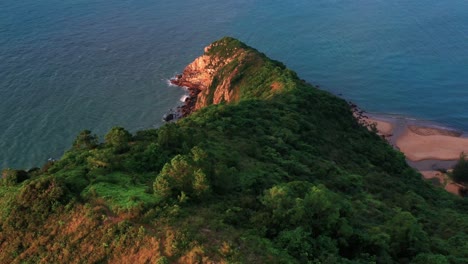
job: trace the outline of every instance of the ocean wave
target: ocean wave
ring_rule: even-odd
[[[186,95],[183,95],[180,99],[181,102],[185,102],[188,97],[189,99],[189,95],[185,94]]]
[[[173,84],[171,81],[173,78],[169,79],[165,79],[166,82],[168,86],[173,87],[177,87],[177,85]]]

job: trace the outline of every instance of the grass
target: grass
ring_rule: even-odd
[[[98,182],[100,183],[93,184],[89,186],[82,192],[82,196],[86,198],[96,198],[98,197],[104,199],[111,209],[116,211],[124,209],[130,209],[144,205],[147,206],[152,206],[156,205],[159,201],[155,195],[147,193],[148,187],[149,186],[141,184],[133,185],[126,185],[124,186],[112,183],[106,182]]]

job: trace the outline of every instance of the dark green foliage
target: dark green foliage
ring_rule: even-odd
[[[125,160],[124,164],[127,170],[139,172],[145,172],[152,171],[159,172],[168,158],[168,154],[161,148],[159,144],[152,142],[145,146],[142,145],[140,150],[132,154],[129,158]]]
[[[340,214],[340,205],[337,198],[334,193],[329,191],[323,186],[314,186],[307,182],[289,182],[291,183],[275,186],[268,190],[262,198],[262,202],[266,208],[268,216],[264,218],[262,225],[270,228],[270,233],[274,235],[280,230],[290,229],[295,227],[302,226],[308,231],[313,232],[314,236],[318,236],[324,234],[329,234],[338,222]]]
[[[462,152],[458,161],[453,170],[452,175],[453,180],[457,182],[468,182],[468,162],[466,159],[466,155],[463,153]]]
[[[386,225],[386,230],[390,237],[390,248],[394,255],[398,259],[410,259],[421,253],[425,253],[429,251],[429,239],[427,235],[423,230],[421,226],[410,212],[398,212]]]
[[[435,254],[421,253],[413,259],[412,264],[448,264],[450,263],[448,259],[444,256],[439,254]]]
[[[105,141],[108,146],[110,146],[118,153],[126,151],[128,148],[128,144],[131,139],[131,135],[128,131],[121,127],[113,127],[105,136]]]
[[[91,134],[91,130],[83,130],[77,137],[73,143],[73,147],[79,149],[91,149],[95,148],[98,144],[98,139],[96,135]]]

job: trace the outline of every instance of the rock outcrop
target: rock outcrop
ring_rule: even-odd
[[[215,52],[211,52],[215,47],[227,45],[229,38],[226,38],[211,44],[204,49],[204,54],[196,59],[185,68],[182,74],[176,76],[170,81],[176,85],[187,88],[189,92],[189,96],[180,110],[182,116],[186,116],[192,112],[211,104],[218,104],[224,102],[230,102],[238,100],[238,93],[231,85],[233,79],[239,72],[240,63],[233,69],[231,68],[227,75],[221,78],[220,74],[225,66],[229,64],[235,60],[240,62],[247,52],[241,48],[236,47],[223,56]]]
[[[269,59],[265,55],[237,40],[229,37],[225,37],[211,44],[204,49],[204,54],[196,59],[186,67],[182,73],[174,77],[171,81],[173,84],[187,88],[189,92],[189,96],[182,107],[178,107],[176,116],[184,117],[195,111],[211,104],[232,103],[247,99],[267,99],[287,89],[291,89],[302,82],[293,71],[288,70],[283,63]]]

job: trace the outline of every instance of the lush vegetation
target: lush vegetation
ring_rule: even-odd
[[[80,262],[137,263],[390,263],[468,263],[468,202],[424,181],[418,173],[407,166],[403,155],[395,151],[377,135],[358,124],[346,102],[303,82],[281,64],[274,62],[238,41],[229,38],[221,40],[232,48],[245,49],[256,62],[238,72],[237,82],[243,83],[240,101],[235,104],[212,105],[174,123],[169,123],[156,130],[140,131],[132,135],[123,128],[113,128],[101,141],[88,130],[80,133],[70,150],[58,161],[45,164],[43,168],[26,171],[4,170],[0,190],[0,263],[76,263]],[[274,85],[288,89],[275,90],[264,96]],[[254,98],[256,88],[263,94],[261,99]],[[217,52],[222,51],[223,45],[217,45]]]
[[[238,101],[239,97],[243,100],[252,99],[269,99],[278,93],[284,93],[293,89],[297,86],[298,78],[296,73],[286,68],[283,63],[267,58],[265,54],[261,53],[254,49],[247,46],[238,40],[231,38],[224,38],[212,44],[206,55],[217,58],[220,61],[230,61],[216,72],[210,89],[210,93],[207,99],[208,104],[213,103],[213,94],[219,84],[229,81],[229,88],[233,93],[234,101]]]

